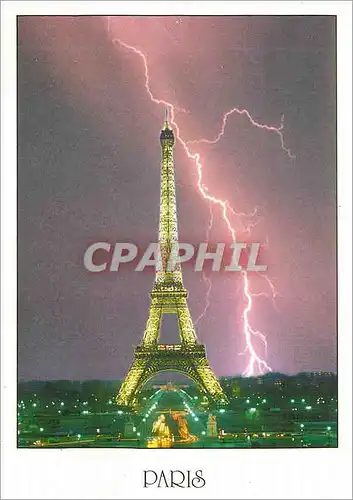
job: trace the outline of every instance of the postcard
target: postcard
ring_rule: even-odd
[[[310,10],[254,12],[256,2],[248,2],[238,11],[234,2],[219,2],[229,10],[202,11],[202,2],[190,2],[190,10],[177,2],[147,2],[146,8],[117,3],[113,9],[49,2],[47,7],[31,2],[13,11],[6,2],[16,41],[17,167],[17,326],[14,335],[17,376],[8,420],[12,431],[6,431],[13,446],[12,470],[18,467],[25,479],[11,482],[6,498],[166,498],[295,498],[330,498],[321,492],[339,491],[328,471],[345,450],[344,417],[338,390],[338,340],[347,330],[338,323],[338,215],[337,49],[339,25],[334,7],[314,14]],[[321,456],[319,480],[311,466]]]

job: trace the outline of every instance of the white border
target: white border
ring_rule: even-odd
[[[2,19],[2,185],[2,243],[1,282],[2,302],[2,406],[3,410],[1,423],[2,439],[3,490],[1,498],[88,498],[271,498],[350,498],[351,458],[351,341],[352,323],[350,314],[352,294],[351,285],[351,195],[352,137],[351,114],[352,72],[351,2],[249,2],[169,2],[96,2],[39,1],[15,2],[6,1],[1,3]],[[300,450],[117,450],[16,450],[16,212],[16,18],[17,14],[66,14],[150,14],[214,14],[295,15],[325,14],[338,16],[338,149],[339,171],[338,185],[339,223],[339,327],[340,331],[339,376],[340,449]],[[203,489],[142,489],[142,471],[146,468],[160,469],[164,468],[202,469],[208,483]]]

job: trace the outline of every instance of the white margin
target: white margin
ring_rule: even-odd
[[[352,62],[352,17],[351,2],[334,1],[304,2],[248,1],[244,2],[158,1],[128,2],[6,1],[1,4],[2,21],[1,68],[2,102],[2,140],[1,227],[2,231],[1,250],[1,306],[2,348],[1,352],[2,404],[1,432],[2,438],[2,498],[46,499],[93,498],[215,498],[292,498],[315,499],[350,498],[352,469],[351,444],[351,421],[352,386],[351,382],[352,322],[351,312],[352,292],[350,277],[352,248],[351,213],[352,124],[351,120]],[[289,450],[111,450],[28,450],[16,448],[16,246],[16,15],[81,14],[138,14],[166,14],[299,15],[338,15],[338,152],[339,280],[339,387],[340,447],[336,449]],[[200,490],[142,489],[142,472],[144,468],[165,469],[202,469],[208,485]]]

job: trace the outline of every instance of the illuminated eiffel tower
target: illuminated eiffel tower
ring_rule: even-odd
[[[158,372],[167,371],[174,371],[182,373],[190,378],[198,385],[199,389],[218,405],[227,404],[227,399],[221,387],[208,362],[204,345],[198,343],[194,327],[187,303],[188,291],[183,287],[181,268],[180,263],[175,264],[172,269],[167,265],[171,256],[177,255],[179,250],[173,154],[174,140],[174,134],[168,123],[168,109],[166,109],[165,125],[160,135],[160,140],[162,153],[161,168],[160,215],[159,227],[160,267],[157,266],[155,281],[151,293],[151,302],[147,324],[141,344],[135,347],[134,360],[116,398],[116,403],[120,406],[134,407],[137,403],[137,397],[144,384]],[[168,345],[158,343],[163,314],[176,314],[178,319],[179,331],[181,343]]]

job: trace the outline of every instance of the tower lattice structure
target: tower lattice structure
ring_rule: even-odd
[[[181,266],[174,257],[179,253],[178,236],[178,230],[175,183],[173,149],[175,141],[173,132],[168,121],[168,109],[166,109],[165,123],[160,135],[161,153],[161,179],[160,202],[159,237],[160,259],[156,269],[155,281],[150,294],[151,298],[151,303],[146,327],[141,344],[135,347],[133,362],[116,398],[116,404],[123,406],[135,407],[137,403],[139,393],[146,382],[160,371],[177,371],[191,378],[203,393],[209,396],[213,402],[219,405],[227,403],[227,399],[207,359],[205,346],[198,343],[196,333],[187,303],[188,293],[183,284]],[[177,315],[181,343],[165,345],[158,343],[162,321],[163,314],[173,314]],[[169,264],[174,261],[174,265]]]

